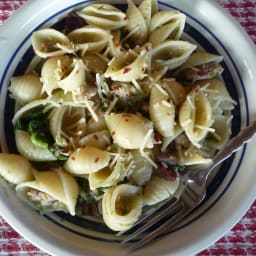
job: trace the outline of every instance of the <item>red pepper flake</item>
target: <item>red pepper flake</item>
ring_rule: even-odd
[[[194,89],[194,92],[197,93],[200,91],[200,86],[196,86]]]
[[[96,164],[99,160],[99,157],[96,157],[94,161]]]
[[[128,16],[126,15],[124,18],[124,20],[128,20]]]
[[[160,134],[156,133],[154,136],[154,140],[157,142],[161,142],[162,138]]]
[[[76,74],[79,74],[80,70],[79,68],[76,72]]]
[[[115,42],[115,44],[114,44],[117,49],[120,45],[120,42]]]
[[[129,67],[125,67],[123,71],[123,74],[125,74],[131,71],[131,68]]]
[[[94,133],[93,137],[96,141],[97,140],[100,138],[95,134]]]
[[[111,135],[113,136],[117,133],[115,131],[112,131]]]
[[[71,160],[75,160],[75,157],[73,156],[72,155]]]
[[[119,90],[121,87],[121,85],[115,85],[111,87],[113,88],[111,89],[115,90]]]
[[[127,113],[128,114],[125,114],[121,115],[125,118],[126,117],[131,117],[131,115]]]
[[[129,114],[124,114],[122,115],[125,121],[125,122],[129,122],[129,118],[132,116]]]

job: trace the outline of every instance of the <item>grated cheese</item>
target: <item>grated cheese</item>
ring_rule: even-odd
[[[111,112],[114,108],[118,101],[118,98],[116,97],[114,97],[113,101],[111,103],[108,108],[105,112],[106,115],[110,114]]]
[[[172,106],[170,103],[165,100],[162,100],[162,104],[167,107],[171,108]]]
[[[112,168],[115,164],[119,158],[119,154],[116,154],[112,161],[110,162],[109,167],[110,168]]]
[[[145,136],[141,145],[139,149],[139,151],[141,155],[142,156],[147,159],[149,163],[156,168],[157,166],[157,164],[143,151],[145,148],[149,139],[153,132],[153,129],[150,129]]]
[[[138,26],[135,26],[133,30],[129,31],[131,32],[127,34],[127,36],[122,39],[121,43],[122,43],[132,36],[132,35],[136,33],[138,29],[139,31],[140,27],[141,26],[136,25]]]
[[[153,84],[155,85],[155,88],[156,86],[158,90],[163,94],[167,96],[169,96],[167,92],[157,83]]]
[[[194,102],[191,96],[189,94],[187,97],[187,100],[190,105],[192,109],[196,109],[195,108]]]
[[[137,81],[136,80],[132,80],[132,84],[135,86],[138,91],[142,93],[143,91],[141,87]]]
[[[193,122],[192,119],[189,119],[187,120],[183,123],[184,128],[185,127],[189,125]]]
[[[84,101],[85,104],[92,117],[95,121],[96,122],[98,122],[99,118],[96,113],[91,106],[89,101],[87,101],[89,100],[85,98]]]
[[[153,159],[150,158],[146,153],[147,152],[141,151],[140,152],[141,156],[145,158],[154,168],[155,168],[159,167],[157,165],[153,160]]]
[[[199,125],[196,124],[195,127],[201,129],[202,130],[206,130],[210,132],[215,132],[215,129],[210,127]]]
[[[153,104],[153,109],[156,109],[160,107],[160,105],[157,101],[157,103]]]

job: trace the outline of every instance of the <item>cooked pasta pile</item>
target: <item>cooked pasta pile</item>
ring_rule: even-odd
[[[235,105],[220,77],[223,70],[220,64],[223,57],[199,50],[196,45],[181,38],[185,24],[186,16],[178,11],[170,10],[159,11],[156,0],[145,0],[137,7],[131,0],[127,0],[127,9],[123,11],[112,5],[104,3],[93,3],[68,15],[65,28],[61,31],[51,28],[43,28],[34,32],[31,38],[33,48],[36,56],[26,74],[12,78],[10,88],[11,96],[15,99],[17,108],[13,118],[16,144],[19,155],[0,153],[0,174],[9,182],[14,184],[18,195],[42,212],[55,211],[62,211],[81,216],[96,215],[103,219],[106,225],[114,231],[123,231],[129,229],[139,218],[145,206],[151,206],[173,195],[180,185],[179,171],[199,165],[208,165],[216,151],[222,148],[229,138],[232,116],[231,112]]]

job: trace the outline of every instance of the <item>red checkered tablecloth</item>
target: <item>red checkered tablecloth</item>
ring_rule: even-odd
[[[211,246],[198,254],[198,256],[213,255],[247,255],[256,256],[256,201],[255,201],[239,223],[234,226],[228,233]],[[0,255],[10,255],[14,256],[19,255],[31,255],[42,256],[48,255],[26,240],[10,227],[0,215]],[[256,0],[215,0],[221,5],[229,11],[240,23],[251,37],[256,45]],[[27,0],[16,0],[12,1],[4,0],[0,0],[0,25],[2,25],[7,18],[12,14],[14,10],[18,9]]]

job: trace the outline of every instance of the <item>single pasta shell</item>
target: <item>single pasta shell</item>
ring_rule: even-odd
[[[143,196],[144,204],[149,205],[153,205],[166,199],[174,194],[177,190],[179,186],[180,182],[180,178],[176,177],[175,181],[169,181],[159,177],[155,174],[151,179],[144,187],[144,191]]]
[[[75,107],[64,105],[60,106],[53,109],[48,117],[49,121],[49,129],[51,134],[55,140],[56,144],[62,147],[66,147],[70,137],[76,138],[84,135],[85,134],[86,126],[86,119],[85,112],[84,108],[80,107]]]
[[[171,11],[160,11],[154,14],[151,21],[150,26],[150,32],[154,31],[155,30],[159,27],[170,22],[170,21],[174,22],[178,20],[179,21],[182,23],[185,23],[186,16],[182,13],[178,11],[174,10],[169,10]],[[184,27],[184,24],[183,25]],[[182,29],[183,31],[183,28]]]
[[[62,183],[63,188],[66,200],[66,202],[67,208],[68,208],[71,215],[75,215],[75,211],[77,200],[77,199],[79,192],[79,188],[77,183],[75,179],[68,173],[60,169],[57,169],[56,172],[57,172]]]
[[[106,130],[98,131],[94,132],[87,135],[80,139],[80,143],[79,141],[80,146],[92,146],[103,150],[111,143],[110,136],[111,138],[109,131],[105,129]]]
[[[222,81],[218,79],[208,79],[210,80],[199,81],[196,83],[202,87],[207,86],[206,90],[208,95],[209,96],[207,96],[211,103],[212,104],[213,112],[217,112],[220,111],[222,112],[226,110],[230,111],[233,110],[236,103],[231,97],[223,81]]]
[[[51,95],[52,91],[55,89],[59,88],[58,82],[65,76],[65,74],[70,68],[72,64],[72,58],[66,55],[62,55],[62,56],[53,57],[46,60],[42,67],[41,74],[41,80],[43,84],[43,91],[44,91],[49,95]]]
[[[115,231],[123,231],[129,229],[138,219],[141,214],[142,210],[143,202],[142,197],[141,188],[136,186],[125,184],[120,185],[111,187],[110,189],[107,189],[103,197],[102,204],[102,212],[104,221],[109,228]]]
[[[127,82],[131,82],[131,81],[140,79],[144,77],[143,70],[145,66],[148,59],[147,51],[143,50],[142,50],[140,54],[136,56],[133,54],[129,52],[123,54],[112,61],[108,67],[105,73],[105,77],[110,78],[114,81]]]
[[[152,42],[153,46],[155,46],[161,43],[167,39],[167,38],[172,39],[180,39],[181,36],[183,32],[185,25],[186,16],[178,11],[162,11],[157,13],[152,17],[152,18],[150,26],[150,34],[149,41]]]
[[[219,115],[215,116],[214,117],[214,122],[212,126],[212,127],[214,130],[209,139],[207,139],[207,146],[209,146],[213,148],[218,150],[222,148],[228,141],[230,137],[231,133],[230,123],[231,121],[231,116]]]
[[[127,172],[125,168],[124,169],[122,163],[119,159],[113,168],[107,167],[104,168],[96,172],[92,173],[89,174],[89,184],[91,189],[94,190],[97,188],[104,187],[109,187],[115,185],[119,182],[124,178],[124,173],[126,173]]]
[[[99,171],[100,170],[108,165],[110,160],[110,156],[108,152],[99,149],[94,147],[88,146],[87,146],[83,148],[80,148],[74,151],[64,165],[64,169],[71,173],[75,175],[83,175]]]
[[[2,153],[0,153],[0,174],[4,179],[13,184],[19,184],[33,179],[32,172],[32,166],[28,160],[22,156],[14,154]]]
[[[46,58],[64,54],[67,53],[72,53],[74,52],[74,48],[67,36],[56,30],[51,28],[46,28],[37,31],[33,33],[31,38],[32,44],[32,46],[34,50],[37,55],[43,58]]]
[[[63,117],[68,107],[66,106],[60,106],[62,107],[55,108],[52,110],[51,115],[49,121],[49,129],[51,134],[55,140],[56,144],[60,146],[66,146],[66,141],[61,135],[62,127],[62,123]]]
[[[174,132],[175,120],[175,107],[168,95],[160,91],[157,87],[153,87],[150,95],[149,110],[150,116],[153,123],[156,128],[161,135],[167,137],[173,136]]]
[[[146,123],[150,120],[145,120],[139,116],[134,114],[126,113],[121,114],[113,114],[105,116],[106,123],[113,139],[116,144],[123,148],[128,149],[138,149],[143,145],[144,139],[147,134],[149,130]],[[153,148],[153,141],[151,136],[146,143],[145,148]]]
[[[204,165],[206,166],[212,163],[212,159],[211,158],[207,158],[203,156],[202,155],[198,150],[197,148],[190,149],[189,152],[189,153],[184,152],[184,148],[183,150],[179,145],[177,145],[178,161],[180,165],[190,166],[194,165],[195,166],[200,165]]]
[[[111,34],[107,31],[104,29],[94,26],[91,25],[80,28],[74,30],[68,34],[69,39],[74,43],[77,50],[81,50],[87,52],[94,52],[92,53],[100,52],[107,44],[111,38]]]
[[[71,66],[71,70],[70,74],[63,79],[59,80],[57,83],[58,87],[64,90],[64,92],[72,92],[80,88],[86,84],[85,80],[86,78],[85,66],[82,60],[80,59],[76,59],[75,57]]]
[[[64,202],[65,202],[65,195],[63,189],[62,183],[57,172],[53,171],[38,171],[34,170],[34,173],[33,173],[38,185],[37,189],[48,194],[52,197],[59,201]],[[36,185],[34,188],[36,189]]]
[[[17,76],[12,78],[11,81],[11,85],[9,89],[13,98],[15,99],[17,103],[24,104],[31,101],[41,98],[42,84],[39,77],[33,74],[25,74],[27,75]]]
[[[131,38],[135,43],[140,45],[144,43],[146,41],[148,34],[148,30],[147,25],[145,19],[142,14],[142,13],[138,7],[131,1],[133,0],[127,0],[128,6],[126,13],[128,17],[128,22],[126,26],[125,27],[126,30],[131,33]]]
[[[57,160],[55,156],[46,148],[44,148],[37,146],[32,143],[30,134],[28,132],[21,130],[15,130],[15,137],[16,145],[18,152],[26,158],[32,161],[53,161]]]
[[[40,171],[33,170],[33,174],[35,178],[35,180],[28,182],[22,183],[17,186],[16,187],[17,194],[24,200],[29,203],[33,207],[35,207],[31,201],[28,198],[26,194],[29,189],[33,189],[38,191],[43,192],[50,196],[54,199],[62,203],[66,206],[67,210],[71,215],[75,215],[75,206],[79,191],[77,182],[75,180],[71,175],[65,172],[61,169],[55,169],[57,170],[45,171]],[[62,209],[50,209],[45,211],[64,210]]]
[[[218,63],[222,61],[223,60],[223,56],[212,54],[207,52],[203,52],[197,51],[199,52],[194,52],[188,59],[180,68],[178,71],[178,72],[188,67],[195,67],[204,64],[212,62],[216,62]]]
[[[145,157],[141,156],[141,154],[138,150],[135,150],[131,151],[134,163],[134,167],[135,166],[130,176],[131,181],[132,179],[133,184],[141,186],[143,185],[150,180],[153,170],[153,166],[149,163]]]
[[[185,89],[183,85],[177,81],[173,79],[165,79],[161,81],[161,84],[168,93],[175,104],[177,106],[181,105],[185,100],[186,98],[186,94],[187,94]]]
[[[126,14],[124,13],[120,10],[109,4],[103,3],[94,3],[96,4],[91,4],[87,6],[78,12],[77,12],[79,16],[83,18],[88,24],[92,24],[105,29],[112,30],[120,28],[126,25],[127,23]]]
[[[153,67],[158,67],[167,66],[169,70],[175,69],[176,68],[182,65],[189,57],[196,48],[197,46],[191,43],[186,41],[176,40],[169,40],[160,44],[154,48],[152,49],[151,56],[151,62]]]
[[[181,105],[179,113],[179,121],[180,125],[184,130],[189,139],[194,146],[200,147],[199,142],[206,136],[209,131],[208,129],[212,124],[212,109],[210,103],[208,99],[203,92],[193,93],[188,95],[186,101]]]
[[[149,29],[152,14],[154,11],[155,5],[154,7],[155,1],[149,0],[143,0],[140,4],[138,8],[139,9],[141,13],[144,18],[147,28]]]

